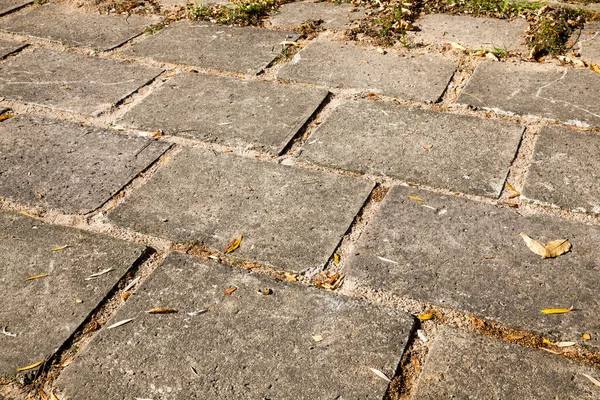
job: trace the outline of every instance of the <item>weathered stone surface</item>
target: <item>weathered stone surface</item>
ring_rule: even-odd
[[[323,20],[319,27],[326,29],[341,29],[349,27],[353,21],[360,19],[364,16],[364,11],[359,11],[353,4],[338,4],[326,2],[319,2],[305,1],[285,4],[265,23],[277,27],[295,28],[301,25],[308,20]]]
[[[295,55],[292,61],[282,67],[277,73],[277,77],[284,80],[309,83],[330,87],[355,88],[388,95],[409,100],[436,102],[440,99],[456,69],[455,63],[440,54],[428,54],[411,57],[400,57],[395,53],[380,54],[373,48],[362,48],[357,45],[331,41],[321,39],[311,42],[305,48]]]
[[[139,137],[132,137],[96,128],[82,126],[75,123],[38,117],[21,115],[0,123],[0,196],[31,205],[52,208],[63,212],[85,214],[99,207],[162,154],[168,148],[168,144],[150,141]]]
[[[573,50],[580,53],[582,60],[600,65],[600,22],[591,22],[585,24],[584,29],[575,31],[569,41],[569,45],[572,46]]]
[[[26,46],[17,42],[5,40],[0,40],[0,58],[3,58],[21,49]]]
[[[383,289],[404,296],[459,310],[508,325],[550,335],[553,339],[580,340],[582,332],[590,332],[597,346],[600,333],[597,318],[600,312],[600,300],[597,295],[597,289],[600,284],[598,251],[597,247],[600,240],[600,228],[555,218],[539,216],[523,217],[514,211],[464,199],[409,188],[393,187],[387,195],[379,211],[360,238],[352,259],[348,261],[346,281]],[[572,251],[556,259],[542,259],[528,249],[520,236],[521,231],[544,243],[561,238],[568,239],[572,246]],[[540,309],[572,306],[577,310],[567,314],[546,315]],[[412,200],[408,195],[420,197],[424,202]],[[397,263],[382,261],[379,256]]]
[[[418,383],[416,393],[412,398],[416,400],[457,398],[468,399],[597,399],[599,391],[583,374],[600,377],[600,369],[574,362],[565,358],[501,341],[446,327],[442,327],[434,341]]]
[[[84,12],[72,7],[55,4],[45,4],[34,8],[29,12],[18,15],[1,23],[0,30],[10,33],[14,33],[56,41],[70,45],[79,46],[100,50],[108,50],[120,45],[143,32],[145,27],[160,22],[160,18],[154,17],[140,17],[135,15],[125,16],[109,16]]]
[[[496,198],[500,195],[506,175],[520,143],[523,127],[495,120],[487,120],[459,115],[428,111],[372,101],[360,101],[340,104],[309,139],[302,152],[302,157],[316,163],[343,169],[389,176],[427,185]]]
[[[365,180],[306,170],[228,154],[196,149],[187,149],[168,161],[168,165],[158,171],[148,183],[139,189],[125,202],[109,214],[109,218],[121,225],[150,234],[180,241],[197,240],[217,250],[223,250],[231,240],[243,234],[243,241],[235,256],[293,270],[301,270],[324,265],[369,194],[373,184]]]
[[[117,103],[153,79],[163,71],[159,69],[120,63],[111,60],[87,57],[69,53],[59,53],[41,48],[37,48],[18,55],[5,62],[0,64],[0,95],[9,99],[22,101],[57,109],[91,115],[96,115],[108,110]]]
[[[133,245],[114,239],[69,228],[47,225],[38,220],[11,213],[0,213],[0,251],[2,255],[0,266],[0,325],[15,336],[0,335],[0,377],[11,377],[17,373],[16,369],[48,358],[63,344],[142,254],[144,246]],[[91,280],[86,280],[90,275],[112,267],[110,272]],[[26,281],[29,277],[48,273],[47,277]],[[58,252],[50,249],[65,245],[70,246]]]
[[[268,82],[254,81],[187,73],[183,73],[170,80],[126,114],[118,123],[148,131],[161,130],[165,133],[225,144],[265,150],[279,154],[327,96],[328,91]]]
[[[523,197],[531,200],[554,205],[562,208],[584,212],[600,213],[600,149],[600,134],[591,132],[573,131],[569,129],[557,127],[544,127],[537,140],[532,164],[528,171],[523,193]]]
[[[557,120],[571,124],[586,124],[592,126],[600,126],[600,104],[597,100],[597,95],[600,90],[600,75],[588,69],[569,69],[550,65],[536,64],[531,63],[521,64],[486,62],[477,67],[473,76],[456,102],[491,109],[497,109],[522,115],[538,116]]]
[[[137,318],[132,322],[116,329],[102,331],[85,351],[61,374],[58,385],[69,398],[105,399],[142,398],[181,399],[185,398],[312,399],[382,399],[388,383],[373,374],[368,368],[375,368],[393,376],[403,352],[413,323],[407,315],[390,308],[380,307],[293,284],[275,281],[260,275],[237,272],[219,264],[202,262],[183,255],[172,255],[148,279],[112,320]],[[149,315],[145,311],[158,306],[177,308],[178,313],[166,315]],[[187,313],[211,306],[207,312],[193,317]],[[257,289],[272,288],[272,295],[258,294]],[[224,297],[223,291],[233,285],[238,289]],[[318,334],[324,339],[317,342],[312,338]]]
[[[299,36],[297,33],[248,27],[232,27],[182,21],[166,28],[149,38],[124,51],[125,54],[144,57],[166,62],[179,63],[199,67],[253,74],[257,74],[269,65],[286,47],[280,42],[296,40]]]
[[[455,42],[471,49],[485,49],[492,50],[496,48],[507,50],[526,50],[524,35],[528,27],[527,21],[521,18],[510,21],[491,18],[480,18],[465,16],[438,14],[429,14],[416,21],[420,31],[411,36],[418,42],[433,43],[450,43]]]
[[[30,4],[34,2],[31,0],[0,0],[0,16],[6,14]]]

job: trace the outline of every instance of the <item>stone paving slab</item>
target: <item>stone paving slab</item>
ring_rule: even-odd
[[[456,69],[454,62],[439,54],[427,54],[409,57],[403,57],[390,53],[384,55],[377,52],[375,48],[362,48],[357,45],[331,41],[322,39],[311,42],[302,50],[294,56],[293,60],[282,67],[277,74],[277,78],[289,81],[309,83],[328,87],[361,89],[409,100],[432,102],[439,101]]]
[[[429,14],[419,19],[416,23],[421,31],[410,35],[419,43],[449,43],[456,42],[470,49],[483,49],[492,50],[497,49],[526,51],[524,35],[528,28],[528,24],[526,20],[520,18],[510,21],[491,18],[480,18],[465,16],[438,14]]]
[[[0,40],[0,59],[5,57],[25,47],[27,45],[16,42],[7,40]]]
[[[196,23],[185,21],[181,21],[166,28],[154,35],[122,52],[128,55],[144,57],[166,62],[185,64],[202,68],[207,68],[251,74],[258,74],[270,64],[287,46],[280,43],[287,41],[296,41],[300,36],[293,32],[289,32],[248,27],[232,27],[203,23]]]
[[[161,73],[161,69],[126,64],[104,59],[95,58],[69,53],[60,53],[40,48],[36,48],[31,51],[27,51],[0,64],[0,95],[7,98],[48,107],[55,109],[91,115],[97,115],[108,110],[117,103],[149,82]]]
[[[538,137],[536,144],[533,161],[528,171],[523,191],[523,198],[550,204],[567,209],[582,212],[588,212],[600,214],[600,160],[598,156],[600,152],[600,134],[591,132],[578,131],[557,127],[544,127]]]
[[[596,101],[600,86],[600,75],[588,69],[570,69],[549,65],[526,63],[520,64],[485,62],[479,66],[458,99],[458,103],[515,113],[520,115],[544,117],[576,125],[600,126],[600,102]]]
[[[308,20],[323,20],[319,27],[326,29],[341,29],[348,28],[352,22],[364,17],[364,11],[358,10],[353,4],[338,4],[326,2],[319,2],[305,1],[285,4],[278,9],[277,13],[267,20],[266,24],[275,27],[294,28],[300,26]]]
[[[172,255],[148,278],[112,320],[136,318],[133,322],[112,330],[103,330],[74,362],[62,372],[57,384],[69,398],[104,399],[142,398],[179,399],[187,398],[212,399],[222,398],[271,399],[382,399],[388,383],[375,376],[368,368],[376,368],[391,376],[397,368],[413,324],[410,316],[390,308],[380,307],[294,284],[279,282],[255,274],[241,273],[219,264],[202,262],[183,255]],[[159,306],[176,308],[178,313],[166,315],[149,315],[145,311]],[[210,306],[209,311],[192,317],[187,313]],[[233,284],[238,289],[228,296],[222,293]],[[272,295],[262,295],[256,291],[270,287]],[[313,340],[316,335],[322,336],[322,341]]]
[[[115,239],[70,228],[47,225],[38,220],[11,213],[0,213],[0,251],[2,258],[0,265],[0,326],[16,336],[0,335],[0,377],[12,377],[17,373],[16,368],[27,366],[51,356],[77,329],[145,250],[143,246],[129,244]],[[86,280],[90,275],[109,268],[113,270],[94,279]],[[47,277],[26,281],[29,277],[48,273]],[[51,249],[65,245],[70,246],[58,252]]]
[[[161,19],[157,17],[142,17],[134,15],[126,16],[109,16],[97,14],[86,13],[71,7],[54,4],[45,4],[33,8],[28,12],[20,14],[1,23],[0,30],[7,32],[56,41],[69,45],[78,46],[99,50],[109,50],[119,46],[142,33],[146,26],[159,23]]]
[[[388,193],[375,217],[369,224],[359,240],[353,258],[348,260],[346,281],[389,291],[398,295],[447,307],[541,334],[550,334],[557,339],[580,341],[582,333],[589,332],[593,339],[587,342],[597,347],[600,333],[597,317],[600,312],[600,300],[596,294],[600,279],[597,272],[600,267],[597,248],[600,238],[600,228],[555,218],[539,216],[523,217],[511,210],[461,198],[432,193],[411,188],[394,187]],[[544,243],[563,238],[572,243],[572,251],[556,259],[542,259],[528,249],[520,236],[521,231]],[[567,308],[573,306],[576,310],[567,314],[545,315],[539,310],[550,308]],[[416,201],[407,196],[415,196],[425,201]],[[382,257],[394,262],[383,261],[377,257]]]
[[[310,88],[258,81],[251,81],[189,73],[183,73],[168,81],[126,114],[118,123],[126,126],[149,131],[161,130],[165,133],[229,145],[244,146],[255,149],[265,149],[272,153],[279,154],[327,96],[327,91]]]
[[[299,271],[324,265],[350,225],[372,189],[373,183],[362,179],[306,170],[228,154],[196,149],[186,149],[171,160],[153,176],[151,180],[107,216],[118,224],[149,234],[179,241],[199,241],[221,252],[232,239],[244,234],[241,246],[232,255],[283,268]]]
[[[38,117],[21,115],[4,121],[0,125],[0,196],[25,204],[55,209],[72,214],[86,214],[98,208],[159,157],[170,145],[137,137],[132,137],[97,128],[87,127],[74,123]]]
[[[372,101],[358,101],[339,105],[304,145],[301,157],[316,163],[342,169],[391,176],[417,183],[495,198],[499,197],[509,168],[518,148],[524,128],[515,124],[423,110]]]
[[[569,44],[574,51],[580,53],[582,59],[588,62],[596,64],[600,66],[600,22],[591,22],[585,24],[584,28],[580,31],[576,30],[571,37],[569,41]]]
[[[0,0],[0,16],[4,15],[30,4],[34,2],[31,0]]]
[[[435,338],[428,356],[415,393],[412,399],[416,400],[457,398],[462,399],[575,399],[597,399],[600,395],[600,389],[594,386],[583,374],[600,378],[600,369],[582,364],[554,355],[504,342],[500,340],[476,335],[472,333],[446,327],[442,327]]]

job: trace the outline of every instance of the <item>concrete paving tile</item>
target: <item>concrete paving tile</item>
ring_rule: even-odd
[[[55,109],[91,115],[97,115],[108,110],[120,101],[162,73],[162,69],[130,65],[108,60],[67,53],[60,53],[40,48],[22,53],[0,64],[0,95],[6,98],[49,107]]]
[[[34,219],[13,213],[0,213],[0,250],[3,260],[0,264],[0,325],[15,336],[0,335],[0,377],[14,377],[17,373],[16,369],[41,361],[53,355],[84,321],[143,253],[146,248],[107,237],[88,233],[70,228],[48,225]],[[91,275],[109,268],[113,270],[94,279],[85,280]],[[29,277],[44,274],[49,275],[40,279],[25,280]],[[51,250],[64,245],[70,246],[59,251]]]
[[[166,134],[181,136],[235,146],[246,146],[253,149],[267,150],[272,153],[279,154],[327,96],[327,91],[323,90],[259,81],[251,81],[189,73],[183,73],[168,81],[126,114],[118,123],[126,126],[149,131],[161,130]]]
[[[150,141],[139,137],[132,137],[97,128],[87,127],[74,123],[38,117],[20,115],[0,123],[0,196],[29,205],[50,208],[73,214],[85,214],[98,208],[154,161],[168,148],[168,144]]]
[[[569,129],[557,127],[544,127],[537,139],[533,161],[528,171],[523,192],[523,198],[552,205],[571,210],[600,214],[600,160],[598,156],[600,152],[600,134],[591,132],[575,131]]]
[[[214,249],[222,251],[232,239],[244,234],[241,247],[232,255],[283,268],[299,271],[324,265],[350,225],[373,187],[373,183],[362,179],[306,170],[228,154],[196,149],[187,149],[170,160],[165,167],[158,170],[151,180],[107,216],[118,224],[149,234],[183,242],[192,240],[202,242]]]
[[[524,35],[528,28],[528,24],[526,20],[520,18],[510,21],[491,18],[479,18],[467,16],[436,14],[429,14],[419,19],[416,23],[420,31],[410,35],[418,43],[458,43],[469,49],[485,49],[492,50],[496,48],[505,50],[526,51]]]
[[[358,10],[354,5],[342,3],[340,4],[325,2],[304,1],[285,4],[278,9],[277,13],[264,22],[267,24],[276,27],[293,28],[298,27],[308,20],[323,20],[319,27],[326,29],[344,29],[350,27],[353,21],[361,19],[364,15],[364,11]]]
[[[26,45],[17,42],[6,40],[0,40],[0,58],[3,58],[25,47]]]
[[[569,43],[572,49],[580,54],[581,59],[589,63],[593,63],[600,66],[600,22],[591,22],[585,24],[584,28],[580,31],[576,30],[570,38]]]
[[[31,0],[0,0],[0,16],[4,15],[30,4],[34,2]]]
[[[401,296],[429,302],[500,322],[506,325],[548,335],[554,339],[581,341],[581,334],[588,331],[592,336],[591,345],[597,346],[600,333],[597,317],[600,312],[600,300],[596,294],[600,281],[597,245],[600,240],[600,228],[547,216],[524,217],[509,209],[503,209],[487,204],[410,188],[394,187],[388,193],[376,215],[360,238],[353,256],[344,269],[347,274],[345,281],[386,290]],[[542,259],[528,249],[520,236],[521,231],[543,243],[563,238],[572,243],[572,251],[555,259]],[[546,315],[539,310],[550,308],[572,307],[576,309],[568,314]],[[408,195],[422,198],[423,202],[412,199]],[[379,256],[394,262],[382,261]]]
[[[289,81],[309,83],[328,87],[361,89],[409,100],[432,102],[439,101],[455,71],[456,67],[453,61],[439,54],[428,54],[411,57],[400,57],[392,52],[384,55],[377,52],[375,48],[362,48],[354,44],[348,44],[321,39],[309,43],[305,48],[295,55],[292,61],[283,66],[277,73],[277,78]]]
[[[357,101],[339,105],[303,146],[301,157],[318,164],[365,173],[390,176],[417,183],[495,198],[499,197],[509,168],[518,148],[524,127],[495,120],[486,120],[459,115],[422,110],[374,101]]]
[[[112,321],[136,318],[133,322],[111,330],[103,330],[77,359],[63,371],[57,384],[69,398],[104,399],[140,398],[181,399],[245,398],[250,399],[383,399],[388,383],[374,375],[369,368],[376,368],[391,376],[397,368],[413,324],[412,318],[401,312],[291,283],[276,281],[260,275],[237,272],[220,264],[204,262],[180,254],[169,256],[127,302]],[[144,312],[158,306],[176,308],[177,313],[165,315],[151,315]],[[187,314],[209,306],[208,312],[193,316]],[[238,289],[229,295],[222,293],[233,284]],[[270,288],[272,295],[262,295],[256,290]],[[322,337],[322,342],[312,338],[318,335]]]
[[[203,23],[181,21],[166,28],[149,38],[136,44],[129,49],[125,50],[124,54],[154,59],[160,61],[190,65],[202,68],[207,68],[251,74],[258,74],[272,62],[286,47],[282,42],[298,40],[299,35],[293,32],[289,32],[249,27],[232,27]]]
[[[23,13],[4,21],[0,25],[0,30],[7,32],[55,41],[70,45],[84,47],[99,50],[108,50],[121,45],[132,38],[142,33],[146,26],[158,23],[162,20],[158,17],[142,17],[134,15],[126,16],[109,16],[84,12],[75,8],[56,4],[45,4],[32,8],[29,12]]]
[[[573,400],[597,399],[600,392],[583,374],[594,376],[600,379],[600,369],[582,364],[538,350],[522,347],[502,341],[446,327],[442,327],[435,338],[425,364],[413,400],[441,399],[446,398],[471,399],[567,399]]]
[[[588,69],[571,69],[548,65],[530,63],[516,64],[508,63],[486,62],[477,67],[472,77],[458,99],[458,103],[529,116],[537,116],[561,121],[570,124],[579,125],[600,126],[600,103],[596,100],[600,87],[600,75]]]

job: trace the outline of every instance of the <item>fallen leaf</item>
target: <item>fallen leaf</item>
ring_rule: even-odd
[[[324,338],[320,335],[316,335],[312,336],[312,339],[316,342],[320,342],[324,340]]]
[[[399,263],[393,260],[378,256],[377,257],[378,259],[385,262],[396,264],[397,264]]]
[[[232,286],[225,290],[224,291],[223,293],[226,295],[230,295],[231,294],[237,290],[237,287],[234,285],[232,285]]]
[[[63,245],[61,246],[52,248],[51,251],[60,251],[69,247],[71,246],[69,245]]]
[[[591,335],[587,333],[584,333],[582,336],[582,338],[584,341],[591,340]]]
[[[26,281],[38,279],[43,278],[49,276],[49,274],[39,274],[41,275],[36,275],[26,278]]]
[[[44,361],[40,361],[35,363],[24,367],[16,368],[16,371],[22,372],[20,371],[25,371],[36,368],[36,367],[40,366],[43,362]]]
[[[551,345],[553,344],[549,339],[545,338],[543,338],[543,343],[547,345]]]
[[[130,297],[132,293],[128,291],[126,292],[125,292],[121,295],[121,299],[124,301],[125,301]]]
[[[523,239],[530,250],[541,257],[544,258],[546,254],[546,250],[545,246],[541,243],[531,238],[527,235],[521,231],[520,235]]]
[[[379,370],[373,368],[369,368],[373,373],[382,379],[386,381],[391,382],[391,381],[384,373]]]
[[[339,264],[340,260],[340,256],[336,253],[334,253],[334,262],[335,264]]]
[[[406,196],[410,199],[416,201],[423,202],[425,201],[421,198],[414,196]]]
[[[129,318],[131,319],[126,319],[115,323],[107,327],[106,329],[112,329],[121,326],[130,322],[134,320],[136,318]]]
[[[224,251],[226,254],[235,251],[240,245],[242,241],[243,237],[241,234],[237,239],[234,239],[231,241],[229,243],[226,247]]]
[[[577,343],[575,342],[557,342],[552,344],[554,345],[561,348],[574,346]]]
[[[593,377],[587,374],[583,373],[582,374],[582,375],[589,379],[595,386],[600,387],[600,381],[599,381]]]
[[[595,64],[590,64],[590,69],[599,74],[600,74],[600,66],[599,66]]]
[[[0,115],[0,122],[4,121],[5,120],[13,117],[14,115],[10,113],[7,113]]]
[[[431,313],[425,313],[427,314],[422,314],[416,317],[421,321],[427,321],[433,319],[433,314]]]
[[[157,307],[147,311],[146,312],[150,314],[164,314],[177,313],[177,310],[172,308]]]
[[[542,313],[547,314],[557,314],[570,313],[568,312],[572,311],[573,307],[569,307],[571,308],[563,308],[545,309],[541,310]]]
[[[571,244],[565,239],[560,239],[549,242],[545,247],[546,253],[545,258],[554,258],[559,256],[567,252],[571,249]]]
[[[113,268],[108,268],[104,270],[93,274],[86,278],[84,279],[87,280],[91,280],[94,278],[98,277],[107,273],[113,270]]]
[[[285,279],[291,282],[296,282],[297,280],[296,276],[292,274],[289,273],[285,273],[284,275]]]

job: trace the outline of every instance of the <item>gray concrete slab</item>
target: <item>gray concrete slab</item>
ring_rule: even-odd
[[[289,28],[295,28],[300,26],[308,20],[322,20],[320,27],[326,29],[338,30],[347,28],[351,26],[353,21],[361,19],[364,15],[364,11],[357,9],[354,5],[346,3],[339,4],[326,2],[303,1],[285,4],[279,8],[277,12],[272,17],[265,21],[266,26]]]
[[[84,47],[99,50],[108,50],[121,45],[132,38],[142,33],[146,26],[158,23],[162,20],[158,17],[142,17],[134,15],[110,16],[84,12],[76,8],[55,4],[43,4],[0,23],[0,30],[10,33],[18,34],[55,41],[70,45]]]
[[[229,145],[265,150],[278,155],[320,105],[327,95],[327,91],[323,90],[259,81],[250,81],[233,78],[219,77],[190,73],[183,73],[168,81],[121,118],[117,124],[148,131],[161,130],[165,133]]]
[[[22,53],[0,64],[0,95],[7,98],[57,109],[89,115],[97,115],[108,110],[117,103],[162,73],[161,69],[126,64],[104,59],[95,58],[69,53],[60,53],[40,48]]]
[[[181,21],[166,28],[154,35],[124,51],[124,54],[154,59],[160,61],[190,65],[198,67],[252,74],[258,74],[272,62],[288,46],[280,43],[287,41],[296,41],[300,36],[293,32],[263,29],[251,27],[232,27],[203,23]]]
[[[77,359],[63,371],[57,384],[69,398],[104,399],[141,398],[180,399],[186,398],[309,399],[383,399],[388,383],[374,375],[369,368],[376,368],[391,376],[397,368],[413,324],[411,318],[398,310],[378,306],[290,283],[276,282],[270,278],[254,274],[241,273],[219,264],[202,262],[183,255],[171,255],[133,295],[112,321],[135,318],[133,322],[111,330],[103,330]],[[157,306],[174,307],[178,313],[166,315],[149,315],[146,311]],[[187,314],[209,306],[209,311],[192,317]],[[271,296],[256,293],[261,288],[272,288]],[[238,288],[232,294],[224,296],[223,291],[233,285]],[[315,341],[315,335],[321,336],[323,341]]]
[[[369,92],[380,93],[408,100],[435,102],[439,101],[455,71],[456,67],[453,61],[439,54],[429,54],[407,57],[401,57],[394,53],[381,54],[371,47],[363,48],[357,45],[320,39],[309,43],[305,48],[295,55],[292,61],[283,66],[277,73],[277,78],[289,81],[309,83],[334,88],[351,88],[368,90]]]
[[[597,399],[600,392],[583,374],[600,378],[600,369],[541,351],[510,344],[497,339],[476,335],[472,333],[446,327],[442,327],[434,340],[418,382],[416,392],[411,399],[418,400],[451,398],[470,399]]]
[[[600,160],[598,156],[600,152],[600,134],[591,132],[575,131],[569,129],[557,127],[544,127],[537,139],[533,160],[526,177],[522,198],[544,203],[575,211],[600,214]]]
[[[590,22],[585,24],[584,28],[581,30],[576,30],[571,37],[568,44],[574,51],[580,54],[581,59],[589,63],[593,63],[600,66],[600,22]]]
[[[514,51],[527,51],[524,36],[529,26],[525,19],[519,18],[510,21],[491,18],[479,18],[461,15],[429,14],[419,19],[416,23],[420,31],[410,35],[418,43],[458,43],[469,49],[485,49],[489,50],[500,49]]]
[[[231,240],[243,235],[242,246],[232,255],[291,270],[298,271],[323,266],[352,222],[373,187],[373,183],[362,179],[306,170],[228,154],[196,149],[186,149],[171,160],[153,176],[151,180],[107,216],[117,224],[149,234],[182,242],[193,240],[203,242],[211,248],[222,251]]]
[[[0,59],[5,57],[25,47],[27,45],[16,42],[7,40],[0,40]]]
[[[543,117],[561,121],[570,124],[579,125],[600,126],[600,103],[596,101],[600,86],[600,75],[588,69],[571,69],[548,65],[529,63],[516,64],[508,63],[487,62],[478,66],[469,82],[457,100],[458,103],[523,115]]]
[[[13,213],[0,213],[0,250],[3,260],[0,266],[0,325],[16,337],[0,334],[0,377],[14,377],[17,373],[16,369],[36,363],[52,356],[85,320],[146,249],[142,246],[134,245],[115,239],[70,228],[48,225],[34,219]],[[113,270],[94,279],[85,280],[91,275],[109,268]],[[29,276],[48,275],[40,279],[26,280]],[[65,245],[70,246],[59,251],[51,250]]]
[[[374,101],[358,101],[340,104],[308,140],[302,150],[301,157],[318,164],[365,173],[390,176],[413,182],[446,189],[496,198],[500,195],[507,173],[518,148],[524,127],[495,120],[485,120],[459,115],[422,110]]]
[[[378,212],[361,237],[352,258],[345,267],[346,281],[386,290],[396,294],[458,310],[507,325],[546,335],[554,339],[581,341],[581,334],[589,331],[593,339],[587,342],[597,347],[600,332],[596,317],[600,312],[600,300],[596,294],[600,279],[596,272],[600,266],[597,254],[597,244],[600,240],[600,228],[556,218],[540,216],[522,217],[513,210],[503,209],[487,204],[410,188],[394,187],[389,191]],[[521,231],[544,244],[557,239],[567,239],[572,245],[572,251],[555,259],[542,259],[528,249],[520,236]],[[568,314],[544,315],[540,310],[550,308],[568,308],[572,306],[576,309]],[[417,202],[408,195],[423,199]],[[377,257],[382,257],[394,262],[383,261]]]
[[[0,196],[25,204],[54,209],[73,214],[85,214],[98,208],[161,155],[170,145],[151,141],[141,138],[128,136],[97,128],[85,127],[75,123],[38,117],[21,115],[1,122],[0,125]]]
[[[0,16],[4,15],[30,4],[34,3],[33,2],[32,0],[0,0]]]

